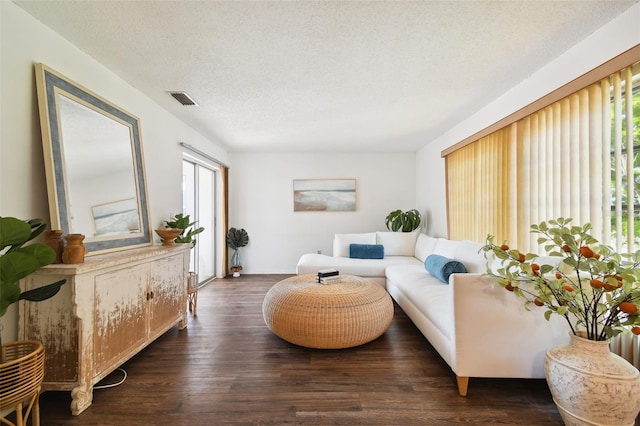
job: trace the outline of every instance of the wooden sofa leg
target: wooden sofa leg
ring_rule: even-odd
[[[467,396],[468,385],[469,381],[469,377],[460,376],[456,376],[457,384],[460,397],[461,396]]]

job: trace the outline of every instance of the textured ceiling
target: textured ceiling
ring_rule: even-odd
[[[638,1],[628,1],[332,1],[88,1],[50,0],[13,0],[18,5],[204,135],[223,143],[231,151],[308,151],[327,150],[414,151],[524,79]],[[200,106],[183,107],[166,92],[187,91]]]

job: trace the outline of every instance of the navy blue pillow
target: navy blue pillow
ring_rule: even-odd
[[[351,243],[349,246],[349,258],[370,259],[384,259],[384,246],[379,244],[359,244]]]
[[[433,276],[445,283],[448,284],[449,276],[453,273],[466,273],[467,271],[465,266],[460,262],[443,256],[431,254],[425,260],[425,269]]]

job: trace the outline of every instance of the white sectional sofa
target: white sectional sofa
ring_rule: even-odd
[[[297,274],[315,274],[320,269],[336,268],[343,274],[357,275],[372,279],[384,286],[392,297],[456,374],[459,395],[466,396],[470,377],[503,378],[544,378],[543,364],[546,349],[569,342],[568,330],[563,319],[556,315],[549,321],[544,320],[543,309],[527,312],[521,299],[492,283],[490,279],[481,275],[486,271],[487,260],[478,252],[482,244],[469,241],[455,241],[414,233],[374,232],[355,234],[335,234],[332,255],[304,254],[297,264]],[[468,273],[452,273],[446,284],[425,270],[425,260],[431,253],[462,262]],[[350,244],[383,245],[384,257],[380,259],[358,259],[349,257]]]

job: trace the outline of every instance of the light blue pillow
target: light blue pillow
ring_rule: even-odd
[[[370,259],[384,259],[384,246],[379,244],[361,244],[351,243],[349,246],[349,258]]]
[[[449,276],[453,273],[466,273],[467,271],[465,266],[460,262],[443,256],[432,254],[425,259],[425,269],[433,276],[437,278],[448,285]]]

